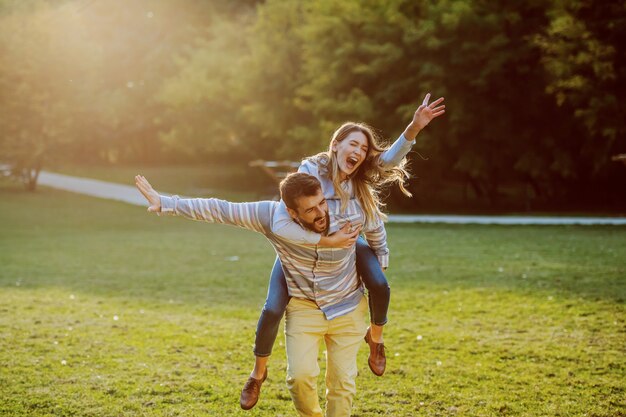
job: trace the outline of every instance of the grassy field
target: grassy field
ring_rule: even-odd
[[[238,395],[251,367],[254,329],[265,295],[267,278],[275,255],[263,237],[240,229],[148,215],[144,209],[43,188],[33,195],[0,183],[0,416],[295,416],[285,382],[285,355],[282,335],[278,340],[260,403],[248,413],[238,409]],[[358,390],[353,416],[626,416],[626,227],[502,227],[427,225],[388,225],[392,261],[387,275],[392,287],[391,319],[386,331],[389,371],[379,379],[367,369],[365,343],[359,354]]]

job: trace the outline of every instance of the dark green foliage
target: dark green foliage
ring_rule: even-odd
[[[0,43],[5,58],[0,73],[3,106],[10,110],[0,115],[0,146],[6,159],[14,160],[16,151],[28,165],[58,156],[76,160],[139,161],[154,162],[301,158],[325,149],[333,129],[346,120],[366,121],[392,141],[403,130],[426,91],[446,98],[447,113],[419,134],[416,149],[429,160],[413,157],[413,201],[394,201],[411,209],[452,208],[504,210],[559,209],[624,210],[626,195],[615,191],[626,181],[626,168],[610,159],[612,155],[626,152],[626,114],[621,102],[626,95],[626,5],[622,2],[602,2],[594,0],[509,1],[455,0],[435,1],[289,0],[257,2],[145,1],[129,2],[41,2],[21,6],[7,1],[0,3],[0,14],[6,34]],[[38,39],[48,35],[56,53],[38,49]],[[51,22],[62,22],[66,32],[60,31]]]

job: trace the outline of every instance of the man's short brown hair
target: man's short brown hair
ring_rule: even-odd
[[[281,197],[287,207],[293,210],[297,210],[297,206],[296,201],[301,197],[306,197],[315,196],[321,189],[321,184],[317,178],[308,174],[299,172],[290,174],[281,181],[279,187]]]

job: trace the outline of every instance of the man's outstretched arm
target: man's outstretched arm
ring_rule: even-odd
[[[182,199],[177,196],[170,197],[159,195],[145,178],[138,175],[135,179],[136,186],[149,203],[148,211],[173,215],[179,215],[194,220],[233,225],[266,234],[270,231],[271,219],[271,210],[273,202],[236,203],[210,198],[202,198]]]

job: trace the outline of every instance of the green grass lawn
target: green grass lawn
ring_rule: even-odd
[[[239,392],[251,368],[254,332],[274,254],[264,237],[241,229],[149,215],[142,208],[42,188],[34,195],[2,183],[0,193],[0,415],[57,416],[295,416],[285,381],[285,355],[282,334],[278,338],[259,405],[247,413],[238,408]],[[376,378],[367,367],[365,342],[361,350],[353,416],[626,416],[626,227],[514,227],[426,225],[388,225],[392,260],[387,275],[393,290],[387,333],[388,369],[384,377]]]

